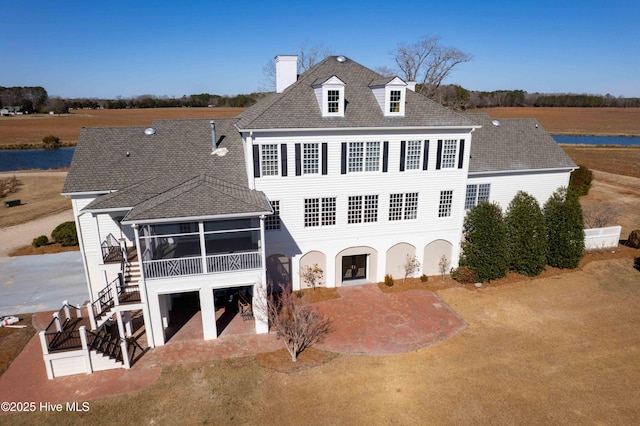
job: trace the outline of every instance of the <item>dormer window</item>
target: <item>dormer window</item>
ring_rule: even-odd
[[[340,112],[340,106],[339,108],[340,100],[340,90],[327,90],[327,113],[331,114]]]
[[[313,84],[313,86],[319,106],[321,109],[323,117],[344,117],[345,109],[345,83],[335,76],[319,79]]]
[[[399,90],[391,90],[389,96],[389,113],[399,113],[401,105],[400,106],[401,100],[401,91]]]
[[[392,117],[394,116],[401,117],[405,116],[405,100],[407,84],[401,79],[397,77],[390,78],[392,79],[387,78],[374,81],[369,85],[379,105],[385,116]]]

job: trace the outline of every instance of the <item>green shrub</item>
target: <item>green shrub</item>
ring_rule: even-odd
[[[59,243],[63,246],[74,246],[78,245],[78,241],[75,222],[69,221],[70,222],[65,222],[59,225],[53,230],[51,234],[52,238],[55,243]]]
[[[463,225],[464,240],[462,244],[462,255],[460,261],[460,266],[469,266],[477,275],[478,280],[482,282],[497,279],[505,276],[508,269],[506,235],[506,229],[500,206],[494,203],[482,202],[468,210]]]
[[[49,242],[49,240],[47,236],[46,235],[42,235],[33,239],[32,244],[33,247],[36,248],[47,245]]]
[[[580,196],[588,194],[591,184],[593,177],[593,173],[585,166],[580,165],[579,168],[573,171],[570,176],[570,181],[569,186],[571,190],[576,192]]]
[[[470,267],[466,266],[461,266],[451,271],[451,276],[454,280],[463,284],[472,284],[478,281],[477,275],[475,273]]]
[[[505,218],[505,224],[507,235],[507,251],[509,262],[509,269],[518,273],[528,276],[535,276],[540,274],[544,269],[547,263],[547,254],[548,250],[545,219],[537,200],[532,196],[520,190],[509,204]]]
[[[394,285],[394,281],[393,277],[389,274],[386,274],[384,278],[384,282],[388,287],[392,287]]]
[[[554,192],[544,206],[544,215],[547,229],[548,253],[547,261],[550,266],[560,268],[577,268],[584,252],[584,227],[582,209],[576,193],[565,188],[561,188]]]
[[[423,282],[427,282],[428,280],[428,276],[424,274],[423,273],[420,277],[420,281]]]

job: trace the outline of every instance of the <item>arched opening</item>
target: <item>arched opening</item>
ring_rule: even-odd
[[[451,266],[452,250],[453,246],[449,241],[443,240],[435,240],[430,243],[424,248],[423,267],[423,273],[427,275],[438,275],[442,274],[440,264],[442,259],[445,261],[444,269],[448,273]]]
[[[316,282],[316,286],[326,286],[326,271],[327,267],[326,260],[326,256],[324,253],[317,251],[310,251],[300,258],[300,288],[306,288],[311,286],[311,283],[305,280],[304,271],[308,268],[314,268],[316,264],[317,266],[322,272],[323,278]]]
[[[358,247],[351,247],[339,252],[336,258],[336,284],[345,285],[355,285],[379,281],[377,275],[378,254],[376,250],[367,246],[360,246]]]
[[[267,288],[269,292],[280,289],[281,286],[291,286],[291,260],[286,256],[282,254],[274,254],[267,257],[266,262]]]
[[[416,256],[416,247],[410,244],[402,242],[404,243],[399,243],[389,248],[386,253],[385,274],[389,274],[395,279],[405,278],[405,264],[408,256]]]

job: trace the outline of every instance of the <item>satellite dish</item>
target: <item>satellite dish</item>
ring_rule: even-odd
[[[144,132],[146,136],[147,135],[154,135],[156,132],[155,128],[153,128],[149,127],[151,128],[146,128]]]
[[[346,61],[346,57],[341,55],[342,56],[339,56],[335,59],[339,62],[342,63]]]
[[[491,122],[495,127],[499,127],[500,126],[500,122],[497,120],[492,120]]]

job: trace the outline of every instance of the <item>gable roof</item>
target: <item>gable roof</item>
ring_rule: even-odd
[[[482,172],[501,172],[576,168],[577,166],[535,119],[507,119],[493,120],[486,114],[467,114],[465,115],[483,127],[472,132],[471,155],[469,170],[470,174]],[[497,121],[499,125],[494,125],[492,121]]]
[[[300,129],[329,129],[379,127],[395,128],[400,127],[473,127],[477,124],[462,115],[454,112],[411,90],[407,90],[405,115],[401,117],[385,117],[369,85],[394,80],[385,77],[347,58],[343,61],[338,61],[336,56],[329,56],[300,76],[298,80],[281,93],[277,93],[264,98],[240,115],[237,127],[241,130]],[[335,76],[345,83],[345,110],[344,117],[323,117],[312,85],[330,76]]]
[[[226,148],[227,152],[224,156],[212,155],[213,140],[210,120],[158,120],[153,122],[154,134],[148,135],[143,127],[86,128],[82,130],[63,190],[63,194],[82,193],[104,193],[84,209],[89,210],[129,210],[126,220],[152,220],[174,218],[232,215],[244,213],[271,212],[270,204],[262,192],[248,189],[243,146],[241,138],[234,126],[236,119],[215,119],[217,148]]]

